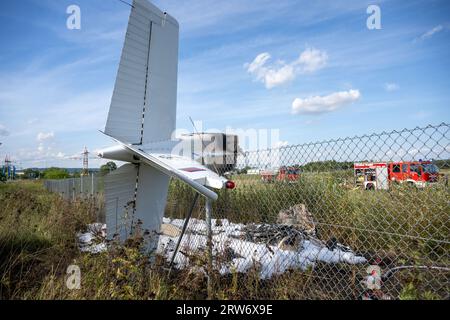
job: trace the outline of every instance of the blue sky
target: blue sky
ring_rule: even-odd
[[[450,90],[450,1],[363,1],[234,0],[222,1],[198,0],[185,1],[158,0],[155,4],[175,17],[180,22],[180,50],[177,127],[192,130],[188,116],[203,123],[203,129],[279,129],[281,142],[292,144],[389,130],[449,122]],[[100,133],[105,124],[130,8],[117,0],[18,0],[0,2],[0,126],[0,158],[8,154],[23,167],[50,166],[79,167],[81,162],[67,157],[80,153],[85,145],[92,151],[108,146],[112,142]],[[66,25],[66,7],[76,3],[81,9],[81,30],[67,30]],[[366,26],[367,6],[377,4],[381,10],[381,30],[369,30]],[[90,164],[97,167],[103,161],[95,160]]]

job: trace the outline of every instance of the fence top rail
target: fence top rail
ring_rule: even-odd
[[[42,181],[47,182],[58,182],[71,180],[76,181],[74,180],[79,180],[83,179],[84,180],[99,179],[103,178],[102,176],[94,175],[88,175],[90,176],[75,177],[59,179],[42,179]]]
[[[429,125],[422,127],[417,126],[411,129],[405,128],[401,130],[383,131],[380,133],[375,133],[360,135],[351,136],[342,138],[331,139],[312,142],[302,143],[283,146],[277,147],[273,147],[264,149],[252,150],[245,151],[245,154],[249,154],[259,152],[271,151],[276,150],[284,150],[296,147],[308,147],[320,145],[336,143],[357,140],[372,138],[379,138],[385,136],[389,136],[397,134],[403,134],[408,133],[412,134],[417,131],[421,131],[423,132],[427,130],[433,129],[437,130],[443,128],[447,128],[447,131],[445,133],[450,129],[450,124],[443,122],[436,125]]]

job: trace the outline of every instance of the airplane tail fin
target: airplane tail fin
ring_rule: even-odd
[[[106,223],[108,227],[108,238],[123,241],[135,232],[136,228],[140,228],[142,232],[148,231],[150,240],[149,248],[155,248],[157,237],[163,218],[168,190],[169,181],[170,177],[156,169],[146,164],[125,164],[115,171],[106,176],[105,183]]]
[[[179,27],[177,21],[169,15],[161,11],[155,6],[146,0],[134,0],[130,15],[118,71],[105,129],[105,133],[127,143],[134,144],[143,144],[156,141],[168,140],[175,129],[176,113],[178,50]]]

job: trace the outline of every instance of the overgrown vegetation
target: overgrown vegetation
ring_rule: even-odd
[[[67,169],[62,168],[50,167],[52,168],[45,169],[43,173],[43,178],[46,179],[65,179],[70,177],[70,175]]]
[[[100,175],[104,176],[105,175],[117,169],[117,166],[115,162],[111,161],[108,162],[100,167]]]
[[[244,175],[233,178],[237,183],[237,190],[224,190],[214,208],[215,217],[228,219],[235,222],[275,222],[278,212],[294,204],[305,203],[316,220],[320,238],[325,241],[334,238],[368,258],[370,263],[377,263],[385,270],[404,265],[411,267],[393,273],[383,281],[383,291],[393,298],[412,299],[436,299],[449,298],[448,272],[419,269],[424,266],[448,266],[449,190],[443,185],[421,190],[397,186],[389,191],[366,191],[353,189],[349,172],[343,171],[338,173],[306,174],[296,183],[261,183],[258,176]],[[112,243],[108,252],[97,254],[82,253],[77,249],[76,233],[85,229],[87,224],[97,221],[103,205],[95,199],[67,201],[44,190],[39,182],[24,182],[0,184],[0,299],[204,299],[208,297],[204,273],[186,270],[167,272],[167,263],[158,257],[153,263],[142,249],[145,239],[137,235],[124,245]],[[317,263],[314,268],[306,271],[294,270],[264,281],[259,279],[258,266],[246,274],[233,273],[227,276],[213,275],[213,299],[259,299],[263,298],[284,299],[358,299],[364,290],[361,285],[368,265],[330,265]],[[175,181],[171,181],[167,216],[183,217],[193,198],[192,190]],[[81,289],[68,290],[66,268],[72,264],[79,265],[81,272]],[[203,266],[206,257],[198,256],[191,263]],[[203,213],[201,204],[193,215],[201,218]]]
[[[423,293],[430,292],[439,297],[449,297],[449,271],[430,270],[423,267],[440,266],[449,267],[448,253],[450,248],[448,238],[450,227],[450,217],[449,189],[444,182],[422,189],[401,185],[392,185],[389,191],[368,191],[354,188],[353,170],[341,170],[332,172],[303,172],[299,180],[293,183],[280,182],[270,183],[263,183],[258,175],[239,175],[232,177],[237,186],[235,190],[223,190],[213,210],[217,218],[225,218],[238,223],[275,223],[279,212],[296,204],[303,203],[313,215],[317,225],[319,238],[326,242],[335,239],[351,248],[368,259],[370,263],[379,264],[385,271],[400,265],[410,267],[392,275],[385,282],[385,289],[391,297],[399,298],[406,285],[413,285],[419,293],[416,298],[432,297]],[[166,215],[174,217],[182,217],[193,196],[192,191],[179,182],[173,181],[171,187],[173,196],[167,209]],[[336,281],[335,274],[340,272],[340,281],[348,280],[347,287],[353,282],[345,277],[346,271],[344,266],[329,272],[331,283]],[[325,275],[316,269],[314,274],[319,278]],[[365,273],[366,266],[358,271],[359,276]],[[202,215],[200,207],[197,215]],[[341,297],[346,295],[340,291]]]
[[[0,299],[158,299],[207,299],[206,279],[203,273],[173,271],[169,276],[166,263],[159,258],[151,264],[148,254],[142,250],[146,240],[137,235],[122,245],[111,243],[108,252],[97,254],[82,253],[78,250],[75,233],[85,230],[87,224],[94,222],[101,209],[93,198],[68,202],[57,195],[45,191],[39,182],[20,182],[0,185]],[[78,265],[81,271],[81,289],[69,290],[66,285],[67,277],[66,270],[69,265]],[[217,292],[230,298],[245,296],[242,287],[233,291],[219,290]],[[205,260],[199,256],[198,261]]]

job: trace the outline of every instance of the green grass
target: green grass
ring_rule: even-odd
[[[429,188],[418,189],[400,185],[391,187],[389,191],[367,191],[354,188],[352,181],[353,177],[347,171],[335,174],[326,173],[318,174],[305,174],[297,183],[262,183],[259,176],[233,176],[237,186],[235,190],[221,190],[219,199],[214,205],[215,217],[225,218],[238,223],[275,223],[279,212],[299,203],[304,203],[313,215],[323,237],[328,238],[334,236],[358,250],[387,250],[397,248],[399,242],[408,245],[414,244],[412,249],[424,249],[420,245],[433,249],[432,239],[438,242],[447,241],[450,228],[450,220],[449,189],[441,183]],[[183,217],[193,198],[194,194],[190,188],[177,181],[172,181],[166,216]],[[199,205],[197,215],[201,215],[202,206]]]
[[[252,223],[275,223],[279,212],[295,204],[304,203],[312,214],[316,222],[319,236],[324,241],[334,238],[368,258],[370,262],[379,261],[385,270],[400,265],[435,266],[450,266],[449,255],[450,205],[449,188],[442,183],[422,189],[413,188],[405,185],[392,185],[389,191],[365,191],[354,187],[352,171],[317,173],[310,172],[302,174],[300,180],[294,183],[263,183],[258,175],[240,175],[233,177],[237,186],[235,190],[222,190],[219,199],[214,205],[215,218],[225,218],[235,222]],[[438,291],[441,297],[448,296],[450,289],[448,285],[448,273],[413,269],[400,272],[390,279],[386,285],[391,296],[398,297],[404,286],[412,282],[416,284],[418,292]],[[193,194],[191,190],[178,182],[173,182],[171,188],[178,191],[170,193],[172,197],[166,214],[173,217],[182,217],[192,200]],[[202,217],[201,205],[196,215]]]
[[[57,270],[58,266],[67,265],[71,258],[78,252],[74,236],[76,231],[85,227],[86,222],[92,222],[95,208],[91,207],[89,203],[79,202],[70,203],[63,200],[58,196],[44,191],[40,183],[27,182],[0,184],[0,298],[17,298],[44,278],[47,273]]]
[[[108,252],[96,255],[80,253],[76,246],[75,233],[85,228],[86,224],[96,221],[101,214],[102,204],[95,199],[67,201],[44,190],[39,182],[0,184],[0,299],[203,299],[207,297],[205,276],[187,271],[174,272],[168,277],[165,262],[158,258],[153,264],[141,250],[142,238],[138,237],[124,245],[113,245]],[[237,184],[236,190],[223,190],[214,206],[214,216],[237,222],[275,223],[279,211],[297,203],[305,203],[317,222],[319,237],[325,241],[333,237],[373,261],[378,260],[383,270],[400,265],[448,266],[449,203],[449,190],[442,184],[432,188],[418,189],[397,186],[388,191],[366,191],[353,189],[349,172],[306,174],[296,183],[262,183],[257,176],[233,176]],[[226,299],[355,299],[362,293],[361,281],[366,274],[367,265],[333,265],[317,264],[314,269],[306,271],[292,271],[262,282],[258,277],[258,267],[246,274],[233,274],[226,276],[214,275],[213,298]],[[396,273],[383,284],[384,292],[395,298],[412,299],[441,299],[449,296],[448,273],[443,272],[409,269]],[[171,181],[166,216],[183,217],[194,196],[191,189],[175,181]],[[71,264],[79,265],[82,273],[81,290],[69,290],[66,286],[66,267]],[[201,202],[193,216],[200,217],[204,214]],[[194,263],[201,263],[205,257],[199,256]]]

